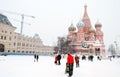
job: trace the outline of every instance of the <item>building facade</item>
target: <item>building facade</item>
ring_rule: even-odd
[[[51,54],[55,51],[53,51],[53,47],[49,46],[44,46],[43,43],[38,34],[36,34],[32,37],[25,36],[15,32],[16,28],[16,27],[13,26],[5,15],[1,14],[0,15],[0,53],[5,53],[20,54],[36,54],[34,53],[43,54]]]
[[[77,32],[76,29],[76,28],[73,24],[72,22],[70,26],[68,29],[68,39],[71,43],[69,44],[72,45],[74,47],[75,51],[80,53],[83,54],[89,54],[104,55],[105,53],[105,48],[103,36],[104,34],[101,29],[102,28],[102,24],[98,21],[96,22],[94,26],[95,28],[94,30],[93,27],[92,27],[90,19],[87,12],[87,5],[85,5],[84,8],[84,14],[82,19],[76,24],[77,28]]]

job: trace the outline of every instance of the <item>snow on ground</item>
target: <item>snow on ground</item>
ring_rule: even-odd
[[[69,77],[67,76],[69,75],[65,74],[65,70],[66,58],[62,59],[61,61],[61,65],[55,65],[54,62],[54,57],[52,56],[39,56],[39,60],[38,62],[34,62],[34,57],[32,56],[0,56],[0,77]],[[85,61],[80,60],[80,67],[78,68],[75,67],[75,63],[74,66],[73,76],[71,77],[120,77],[120,57],[119,59],[115,58],[117,59],[113,59],[112,61],[108,60],[103,60],[99,61],[95,59],[93,62],[87,60]]]

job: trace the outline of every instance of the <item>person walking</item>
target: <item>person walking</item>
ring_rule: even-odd
[[[86,56],[84,54],[82,57],[82,60],[86,60]]]
[[[100,60],[101,60],[101,56],[97,56],[97,59]]]
[[[36,55],[36,60],[38,63],[39,56],[40,55]]]
[[[75,57],[76,67],[79,67],[79,58],[76,54]]]
[[[36,59],[37,55],[35,53],[34,55],[34,62],[36,62]]]
[[[55,58],[55,63],[57,66],[58,60],[58,55],[56,55]]]
[[[89,55],[91,56],[88,56],[88,60],[93,61],[94,56],[93,55]]]
[[[58,61],[58,65],[62,64],[61,63],[60,61],[61,59],[61,55],[60,53],[57,57]]]
[[[73,74],[73,72],[74,60],[73,56],[69,53],[68,52],[67,63],[69,66],[69,72],[68,70],[69,76],[67,77],[71,77]]]

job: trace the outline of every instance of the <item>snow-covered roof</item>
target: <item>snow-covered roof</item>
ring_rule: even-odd
[[[7,24],[5,25],[13,26],[9,20],[8,20],[7,16],[6,16],[2,14],[0,14],[0,23]]]

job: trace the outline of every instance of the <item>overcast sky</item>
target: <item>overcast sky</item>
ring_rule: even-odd
[[[40,37],[45,45],[55,45],[57,41],[57,37],[60,36],[64,36],[68,34],[68,28],[70,25],[72,21],[75,27],[76,27],[77,22],[83,17],[84,9],[84,4],[87,4],[88,8],[87,7],[89,18],[90,16],[91,23],[94,29],[94,25],[97,20],[99,20],[102,24],[102,30],[104,33],[104,37],[105,45],[107,46],[112,43],[113,43],[115,39],[119,34],[120,36],[120,19],[119,21],[120,15],[120,0],[0,0],[0,13],[1,13],[8,16],[13,26],[17,27],[16,32],[20,32],[20,22],[14,21],[17,20],[21,20],[21,16],[19,15],[8,13],[2,10],[5,10],[11,12],[19,13],[29,15],[35,16],[35,19],[25,16],[25,18],[24,22],[30,23],[31,25],[24,23],[23,34],[25,35],[32,36],[36,33],[39,34]]]

